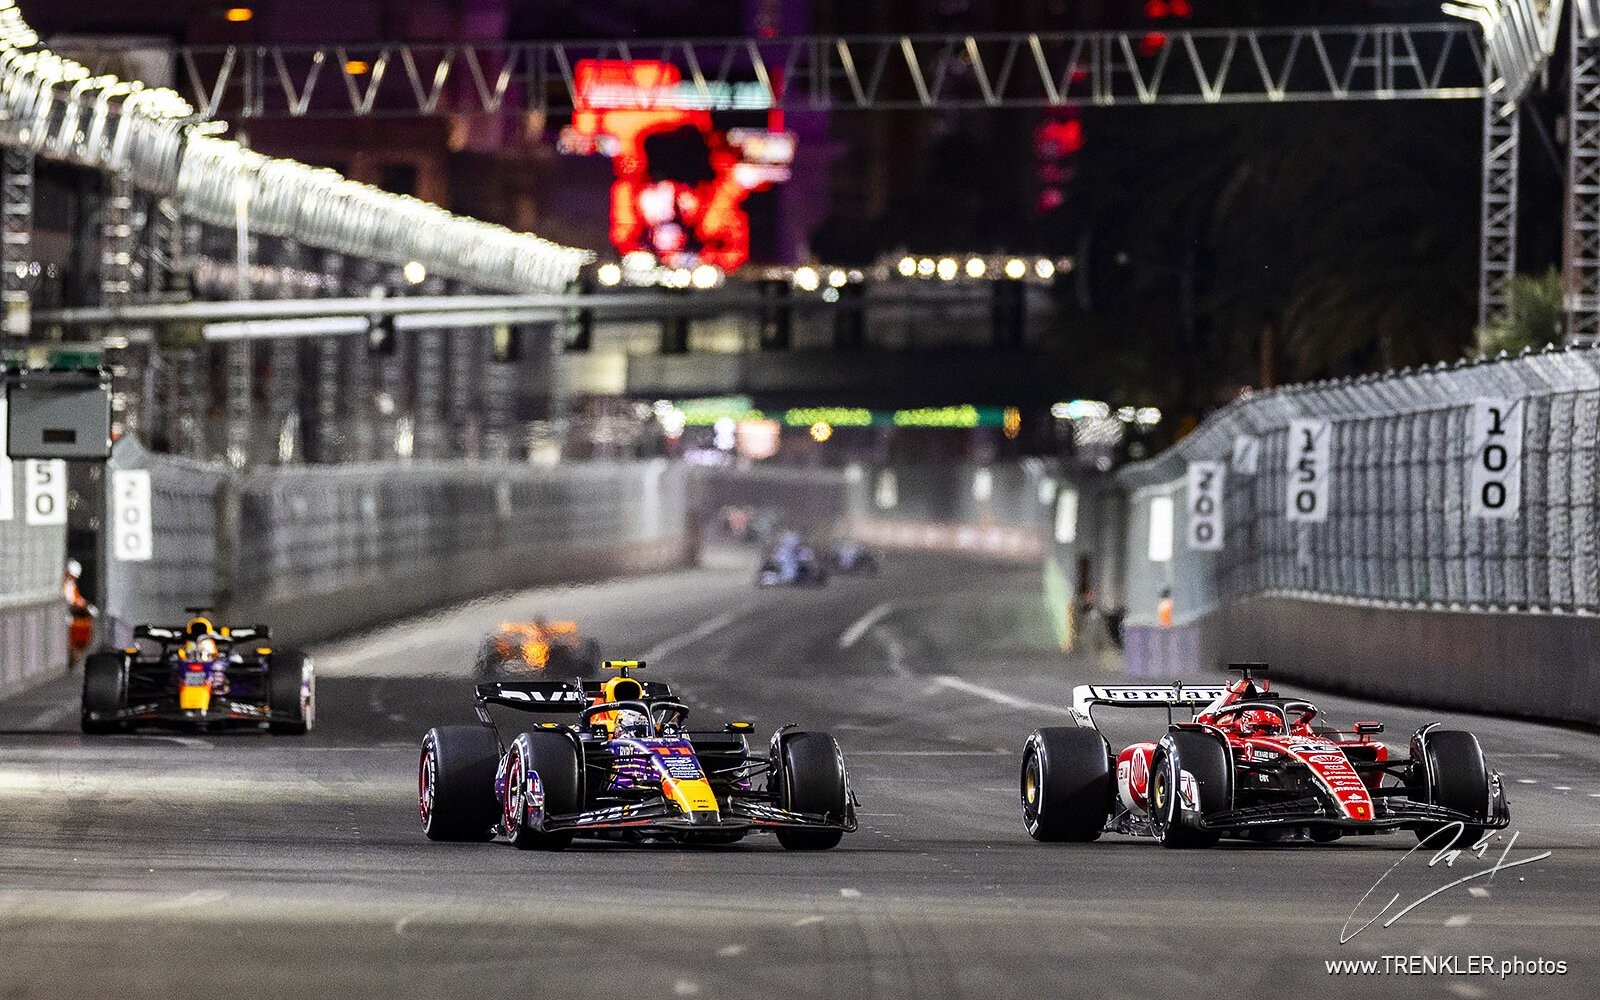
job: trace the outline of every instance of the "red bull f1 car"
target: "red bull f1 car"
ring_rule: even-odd
[[[81,722],[84,733],[97,734],[124,731],[141,726],[205,729],[232,727],[265,727],[276,733],[304,734],[314,725],[315,687],[312,659],[299,651],[271,647],[268,626],[216,627],[205,609],[190,608],[195,616],[182,626],[139,625],[134,629],[135,647],[92,653],[85,661]]]
[[[1024,747],[1021,775],[1022,818],[1031,836],[1040,841],[1093,841],[1104,832],[1149,836],[1172,848],[1211,846],[1223,837],[1269,840],[1300,838],[1329,843],[1343,836],[1407,829],[1437,846],[1477,842],[1485,831],[1509,825],[1509,808],[1500,775],[1489,767],[1474,734],[1426,725],[1411,736],[1408,756],[1398,757],[1374,737],[1384,730],[1380,722],[1357,722],[1349,732],[1315,726],[1319,711],[1310,703],[1271,692],[1262,664],[1234,664],[1242,676],[1230,685],[1086,685],[1075,688],[1072,712],[1079,725],[1036,730]],[[1114,755],[1091,714],[1099,706],[1166,709],[1168,731],[1157,740],[1134,743]],[[1172,720],[1174,708],[1199,709],[1190,721]]]
[[[607,661],[618,674],[603,681],[518,680],[477,684],[474,703],[481,725],[436,727],[423,737],[418,776],[420,818],[426,837],[438,841],[484,841],[501,838],[521,849],[562,850],[578,837],[647,842],[731,844],[754,832],[771,831],[787,850],[825,850],[857,829],[856,804],[838,744],[828,733],[778,730],[764,755],[751,751],[749,722],[731,722],[718,730],[692,730],[686,726],[689,710],[664,683],[640,681],[630,673],[646,666],[638,661]],[[490,708],[565,719],[529,723],[511,739],[503,735]]]

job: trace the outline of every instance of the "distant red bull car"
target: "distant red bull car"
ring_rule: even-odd
[[[1079,725],[1036,730],[1024,748],[1021,778],[1022,817],[1030,834],[1039,841],[1093,841],[1104,832],[1149,836],[1172,848],[1211,846],[1224,837],[1264,840],[1299,839],[1330,843],[1346,834],[1367,834],[1406,829],[1437,846],[1476,842],[1485,831],[1509,825],[1509,807],[1500,775],[1488,766],[1475,735],[1427,725],[1411,736],[1408,756],[1396,757],[1375,736],[1384,730],[1380,722],[1357,722],[1349,732],[1315,726],[1319,710],[1307,701],[1285,698],[1269,689],[1263,664],[1234,664],[1242,676],[1230,685],[1086,685],[1075,688],[1072,712]],[[1133,743],[1114,755],[1091,714],[1096,706],[1166,709],[1169,730],[1157,740]],[[1199,709],[1189,722],[1172,719],[1173,708]]]

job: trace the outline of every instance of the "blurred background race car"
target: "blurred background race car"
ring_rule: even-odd
[[[485,637],[480,644],[475,664],[478,677],[489,679],[534,675],[574,676],[587,677],[594,676],[600,662],[600,648],[595,640],[582,637],[576,622],[534,620],[523,622],[502,622],[497,631]]]
[[[827,584],[828,569],[819,557],[815,549],[798,531],[784,531],[759,568],[756,581],[759,586],[804,585],[819,586]]]
[[[831,554],[832,569],[842,575],[855,575],[876,576],[881,568],[876,555],[862,543],[853,539],[838,539],[833,544]]]
[[[315,710],[315,688],[312,658],[296,650],[272,648],[267,625],[216,627],[205,608],[189,608],[192,618],[182,626],[139,625],[134,628],[135,647],[92,653],[85,662],[81,721],[83,732],[94,734],[124,731],[142,725],[206,729],[243,726],[266,727],[274,733],[304,734],[313,726]]]

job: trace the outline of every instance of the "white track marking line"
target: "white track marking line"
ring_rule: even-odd
[[[840,896],[843,898],[860,898],[862,894],[857,888],[840,888]]]
[[[914,674],[905,662],[906,655],[905,644],[892,632],[886,632],[883,636],[887,657],[886,666],[891,673],[902,680],[909,680],[913,678]]]
[[[871,628],[894,610],[893,602],[886,601],[877,605],[849,626],[839,637],[837,641],[838,649],[847,650],[854,646]]]
[[[736,957],[742,954],[746,950],[745,946],[737,944],[729,944],[717,949],[715,954],[721,957]]]
[[[1471,920],[1471,916],[1467,914],[1457,914],[1451,916],[1445,920],[1444,926],[1449,927],[1460,927],[1468,925]]]
[[[940,675],[933,678],[935,686],[960,691],[1006,707],[1071,717],[1071,711],[1058,706],[1029,701],[1009,694],[969,682],[957,677],[946,675]]]
[[[413,652],[419,644],[418,628],[412,623],[387,626],[383,632],[394,630],[397,634],[387,637],[381,633],[369,640],[352,639],[340,640],[329,647],[323,647],[331,651],[321,653],[315,658],[318,669],[336,673],[347,668],[369,661],[385,662],[406,653]],[[438,633],[432,633],[427,638],[436,638]]]
[[[791,923],[791,927],[801,927],[808,926],[824,922],[826,918],[820,915],[812,915],[797,919]]]
[[[638,658],[647,661],[661,659],[677,649],[706,638],[733,623],[739,616],[740,612],[728,611],[709,619],[690,631],[670,637],[639,654]]]
[[[992,756],[1009,755],[1011,751],[993,750],[854,750],[848,755],[852,758],[861,757],[935,757]]]

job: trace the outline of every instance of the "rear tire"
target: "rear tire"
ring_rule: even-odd
[[[430,730],[423,739],[418,780],[420,813],[424,834],[433,841],[486,841],[492,839],[500,810],[494,787],[499,757],[498,741],[490,730],[481,726],[443,726]]]
[[[547,832],[528,825],[526,797],[530,786],[529,775],[538,775],[544,794],[543,815],[566,815],[580,811],[580,765],[577,749],[565,735],[548,732],[528,732],[519,735],[507,752],[506,781],[501,823],[513,846],[522,850],[536,849],[558,851],[570,845],[575,835],[570,831]]]
[[[1488,816],[1491,794],[1488,768],[1476,735],[1465,731],[1434,730],[1425,737],[1426,770],[1421,771],[1416,782],[1427,801],[1479,818]],[[1454,838],[1442,833],[1446,824],[1430,824],[1415,830],[1418,838],[1436,848],[1471,846],[1484,836],[1487,827],[1467,823]]]
[[[81,728],[84,733],[97,735],[125,731],[128,723],[120,720],[91,718],[91,713],[114,714],[124,711],[128,704],[129,663],[126,653],[108,651],[91,654],[85,660],[81,716]]]
[[[1109,745],[1099,731],[1077,727],[1054,727],[1038,729],[1030,736],[1024,748],[1021,778],[1021,799],[1024,823],[1032,839],[1044,842],[1066,841],[1090,842],[1099,838],[1110,815],[1113,791]]]
[[[1152,827],[1164,847],[1179,849],[1211,847],[1219,841],[1220,833],[1195,827],[1181,808],[1180,784],[1182,771],[1188,771],[1196,781],[1199,811],[1204,816],[1226,809],[1231,799],[1232,764],[1225,746],[1213,737],[1191,732],[1171,732],[1158,745],[1152,761],[1150,781],[1150,814]]]
[[[278,718],[269,722],[269,731],[273,733],[303,735],[311,729],[315,720],[315,684],[314,669],[310,660],[305,654],[295,650],[278,650],[270,655],[267,681],[269,710]]]
[[[847,789],[842,753],[833,737],[825,733],[801,732],[787,734],[780,745],[773,772],[776,778],[778,804],[787,811],[825,816],[833,822],[843,823],[847,815]],[[841,842],[844,831],[839,829],[780,828],[775,831],[778,841],[785,849],[811,851],[832,849]]]

